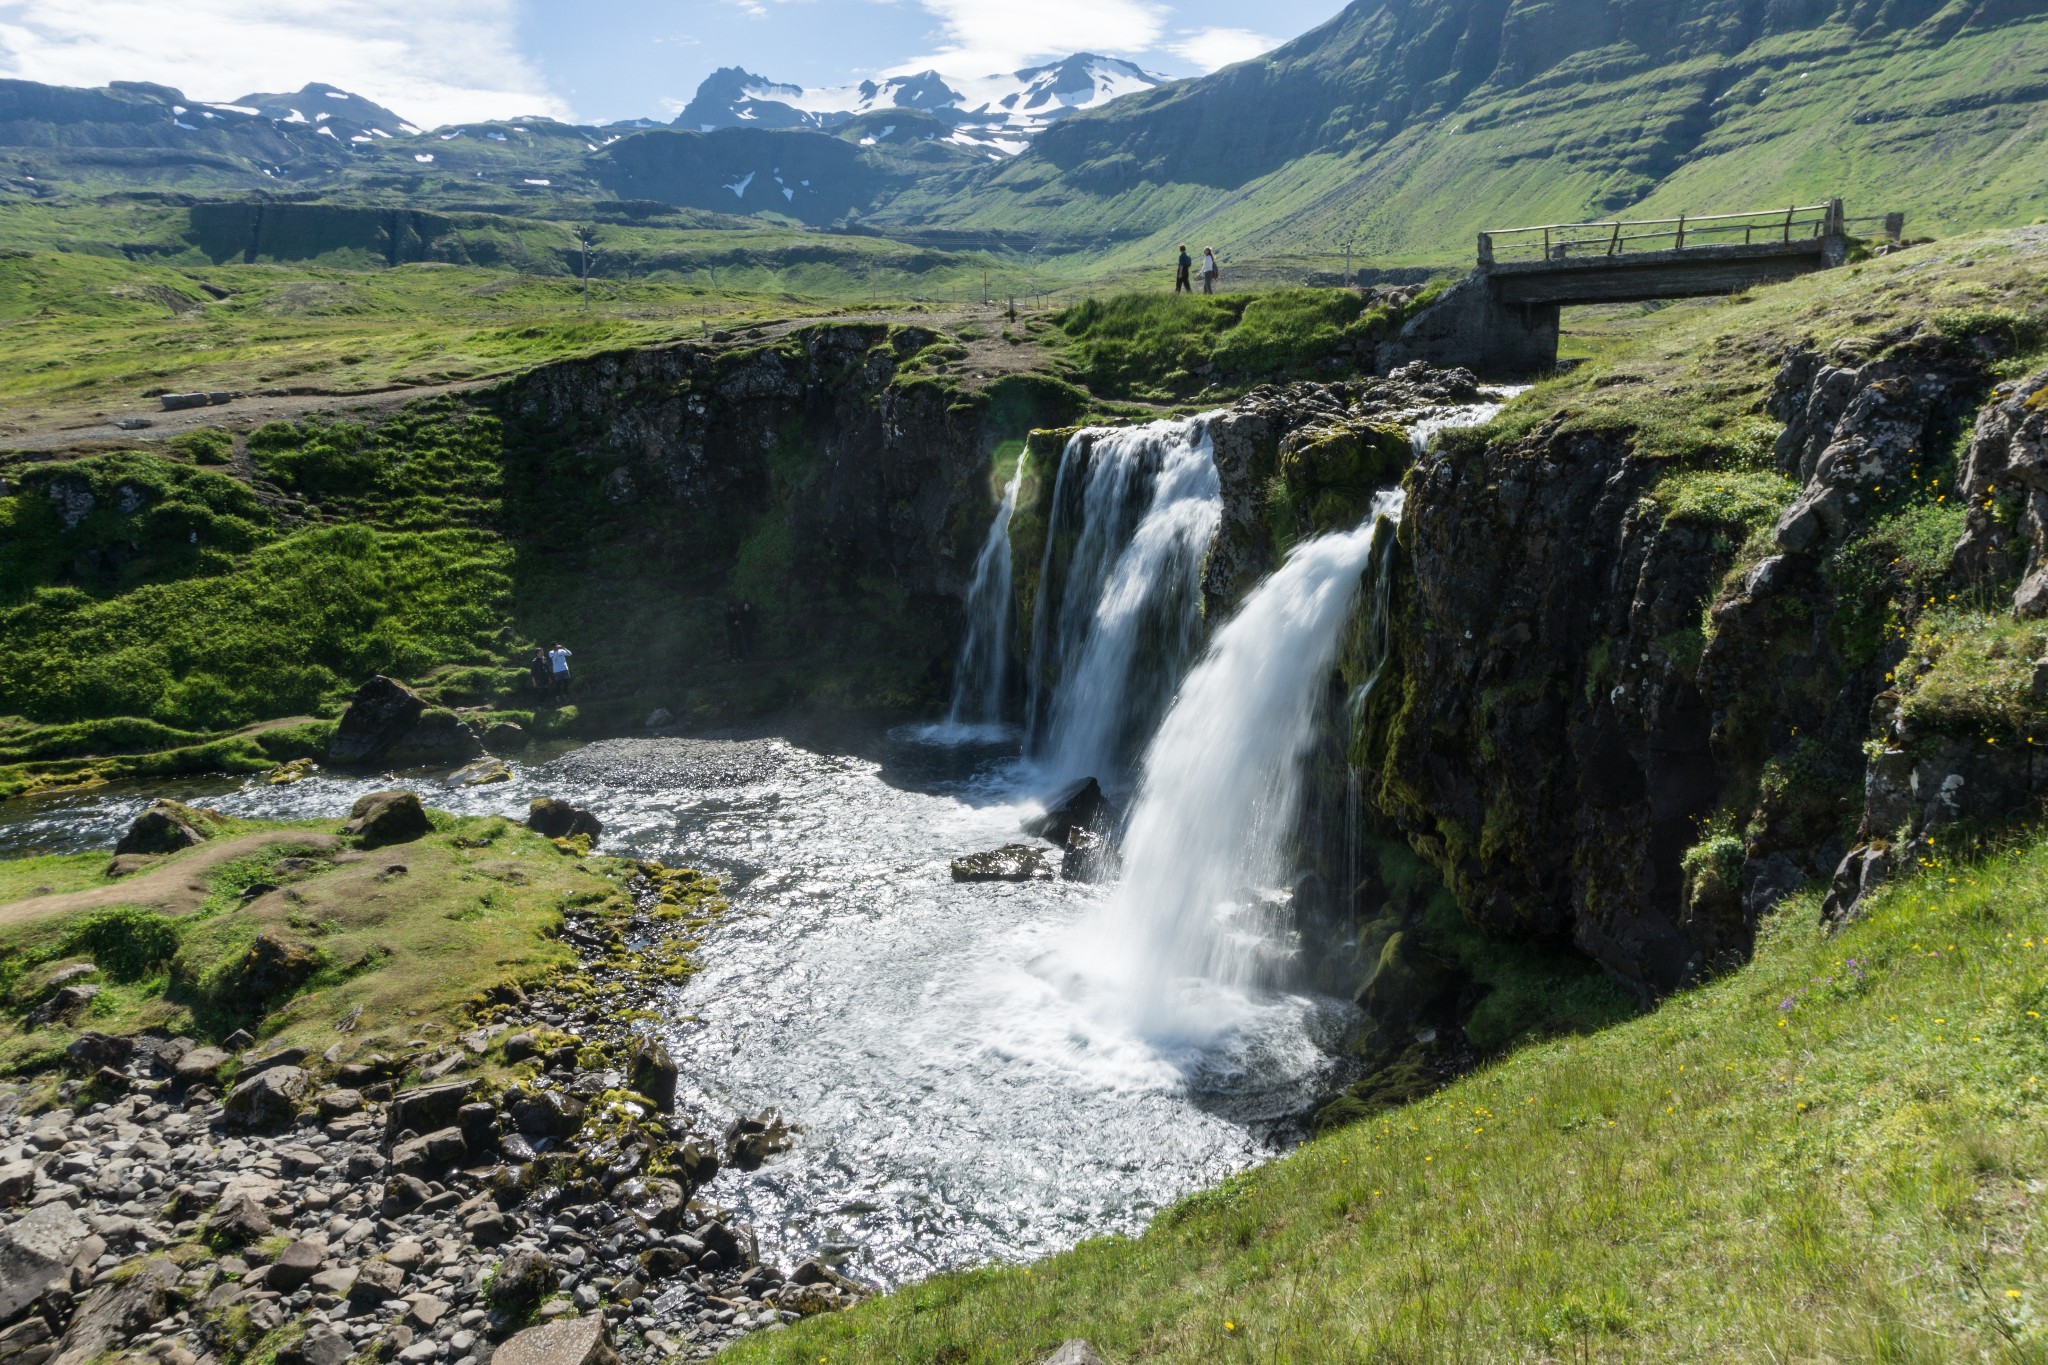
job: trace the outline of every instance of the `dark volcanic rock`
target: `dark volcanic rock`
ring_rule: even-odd
[[[328,762],[345,766],[372,766],[382,762],[389,751],[412,730],[428,707],[424,699],[400,682],[378,675],[361,685],[351,699],[328,745]]]
[[[1048,851],[1038,846],[1022,845],[1009,845],[994,851],[954,859],[951,865],[951,877],[956,882],[970,883],[1004,881],[1016,882],[1052,879],[1055,874],[1049,860]]]
[[[160,800],[153,803],[134,821],[116,845],[115,855],[152,855],[174,853],[204,842],[225,819],[217,813],[195,808],[171,800]]]
[[[587,835],[593,842],[602,836],[603,825],[592,812],[553,798],[537,798],[530,804],[527,827],[548,838],[572,838]]]
[[[1025,834],[1057,844],[1065,844],[1071,831],[1077,827],[1104,834],[1115,822],[1115,813],[1095,778],[1089,777],[1068,786],[1049,799],[1045,813],[1026,821],[1021,828]]]

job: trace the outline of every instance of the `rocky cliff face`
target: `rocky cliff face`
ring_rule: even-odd
[[[680,716],[806,703],[883,708],[919,705],[943,693],[973,560],[993,509],[989,462],[997,443],[1070,418],[1068,390],[1018,379],[971,394],[904,373],[905,362],[939,338],[913,327],[819,326],[751,350],[682,347],[629,352],[543,368],[507,386],[497,401],[507,427],[507,509],[527,544],[525,581],[568,628],[602,629],[639,677],[633,704],[664,705]],[[727,634],[724,612],[744,601],[757,607],[760,626],[738,650]]]

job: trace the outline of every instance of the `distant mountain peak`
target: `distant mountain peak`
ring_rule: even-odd
[[[297,92],[248,94],[226,103],[223,107],[253,110],[264,117],[286,123],[321,124],[337,121],[353,131],[382,136],[420,133],[420,129],[395,112],[364,97],[323,82],[311,82]]]
[[[736,127],[832,131],[856,119],[899,109],[934,116],[952,128],[949,140],[1002,156],[1015,154],[1052,123],[1072,112],[1098,107],[1122,95],[1155,88],[1169,79],[1119,58],[1079,52],[1055,62],[1018,71],[971,78],[933,70],[866,80],[854,86],[813,88],[777,82],[737,67],[722,68],[704,80],[673,126],[700,132]]]

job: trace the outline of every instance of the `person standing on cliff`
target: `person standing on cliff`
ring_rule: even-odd
[[[1202,265],[1203,293],[1207,295],[1213,295],[1220,276],[1220,266],[1213,249],[1205,246]]]
[[[555,695],[566,696],[570,689],[570,662],[572,652],[558,642],[547,654],[551,666],[552,690]]]
[[[1186,243],[1179,247],[1175,288],[1176,294],[1184,292],[1192,294],[1191,273],[1193,263]]]
[[[552,666],[545,647],[537,645],[529,665],[531,685],[537,697],[545,699],[549,694],[551,685]]]

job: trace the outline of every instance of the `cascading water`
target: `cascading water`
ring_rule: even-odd
[[[1267,984],[1286,943],[1276,929],[1285,909],[1277,895],[1302,798],[1302,768],[1347,619],[1369,568],[1386,569],[1386,555],[1374,556],[1403,510],[1403,494],[1394,489],[1377,495],[1373,516],[1352,532],[1321,537],[1296,548],[1279,571],[1253,592],[1192,671],[1148,751],[1124,846],[1124,880],[1106,915],[1111,959],[1125,964],[1127,998],[1143,1032],[1162,1042],[1203,1047],[1235,1026],[1230,1003]]]
[[[1058,474],[1033,629],[1028,754],[1049,774],[1061,778],[1093,776],[1116,786],[1170,700],[1200,637],[1202,565],[1221,518],[1221,491],[1205,416],[1132,428],[1081,432],[1067,444]]]
[[[978,560],[965,607],[967,630],[955,679],[955,688],[947,723],[951,727],[984,727],[1002,724],[1010,666],[1010,637],[1013,593],[1013,572],[1009,533],[1023,472],[1022,460],[1011,477]]]

